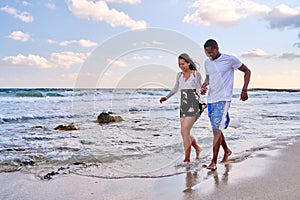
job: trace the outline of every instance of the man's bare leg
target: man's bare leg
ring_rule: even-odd
[[[227,162],[228,161],[228,157],[232,154],[232,152],[228,147],[224,136],[222,132],[221,131],[222,140],[222,144],[221,144],[224,150],[224,155],[222,160],[221,163]]]
[[[222,134],[221,130],[213,129],[214,138],[213,141],[213,156],[212,160],[210,164],[207,168],[207,169],[216,170],[217,168],[217,166],[216,166],[219,150],[222,143],[222,139],[221,132]]]

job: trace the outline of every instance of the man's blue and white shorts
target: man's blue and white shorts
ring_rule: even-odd
[[[227,128],[229,124],[230,120],[228,112],[230,105],[231,102],[229,101],[219,101],[221,102],[212,103],[208,103],[208,115],[210,119],[211,125],[213,129],[222,130]]]

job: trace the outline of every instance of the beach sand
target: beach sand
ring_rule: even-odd
[[[206,199],[204,200],[216,199],[300,199],[300,155],[300,143],[296,143],[292,145],[283,145],[275,149],[259,151],[255,156],[248,157],[247,159],[225,164],[219,164],[217,171],[213,172],[205,169],[200,172],[188,172],[184,174],[169,177],[159,178],[136,178],[114,179],[104,179],[92,177],[88,177],[71,174],[57,176],[50,180],[41,180],[33,175],[19,172],[0,174],[0,200],[18,199],[27,200],[38,200],[42,199],[46,200],[59,199],[85,200],[92,199],[111,199],[115,200],[126,199],[175,199],[183,200],[188,199]]]

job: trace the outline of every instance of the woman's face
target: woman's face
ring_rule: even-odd
[[[183,59],[179,58],[178,61],[179,68],[184,72],[188,70],[189,70],[189,65],[191,64],[187,62]]]

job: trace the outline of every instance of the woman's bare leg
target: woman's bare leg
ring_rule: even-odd
[[[191,128],[192,128],[195,121],[195,117],[182,117],[181,119],[180,117],[181,127],[181,133],[183,141],[185,152],[185,157],[184,162],[190,162],[190,158],[191,148],[193,142],[193,138],[191,137],[190,132]]]
[[[196,138],[195,140],[194,136],[191,135],[190,138],[191,136],[192,146],[194,147],[196,151],[196,159],[199,159],[200,157],[201,148],[200,147],[197,143]]]

